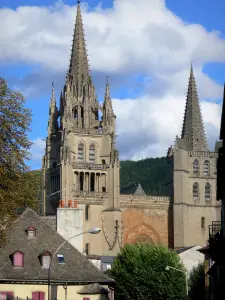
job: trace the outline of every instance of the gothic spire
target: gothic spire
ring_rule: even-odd
[[[103,105],[106,110],[107,108],[107,111],[111,111],[110,112],[113,116],[113,110],[111,98],[110,93],[110,89],[108,80],[108,76],[107,75],[106,82],[106,87],[105,92],[104,103]]]
[[[86,48],[84,34],[81,11],[80,6],[80,1],[78,1],[77,12],[74,32],[71,53],[68,75],[69,76],[73,79],[73,82],[76,87],[81,87],[82,82],[84,84],[89,82],[90,80],[90,75],[88,61]]]
[[[54,82],[52,82],[52,93],[50,103],[49,111],[49,115],[54,114],[56,109],[56,104],[55,95],[54,86]]]
[[[198,97],[197,91],[192,64],[191,64],[189,81],[188,88],[186,103],[181,139],[185,140],[186,149],[192,151],[209,151],[205,134],[202,116],[201,114],[200,103]]]

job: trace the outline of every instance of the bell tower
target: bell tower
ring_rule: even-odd
[[[100,239],[94,254],[100,254],[115,253],[119,250],[118,239],[120,219],[120,213],[119,190],[120,192],[119,172],[120,168],[118,152],[116,148],[116,117],[113,110],[108,79],[106,83],[105,94],[103,105],[99,104],[89,69],[80,4],[78,0],[77,12],[71,52],[71,56],[65,84],[60,97],[60,107],[59,112],[55,113],[55,118],[60,117],[57,139],[59,147],[50,143],[52,148],[57,149],[58,164],[60,171],[60,181],[59,198],[54,201],[50,201],[51,197],[51,193],[46,191],[45,199],[46,205],[46,213],[51,212],[55,214],[60,201],[60,205],[64,207],[71,207],[72,203],[77,202],[79,208],[83,209],[84,216],[84,230],[97,226],[103,229],[100,234],[94,239]],[[51,159],[47,150],[44,158],[47,162]],[[45,173],[49,173],[49,163],[45,168]],[[91,241],[87,240],[85,245],[89,243],[91,248]],[[48,184],[45,179],[46,187]],[[51,106],[57,107],[51,103]],[[51,128],[51,137],[53,132]]]

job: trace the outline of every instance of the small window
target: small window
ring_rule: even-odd
[[[64,264],[65,263],[64,256],[65,255],[58,254],[57,257],[59,265],[60,264]]]
[[[106,163],[105,159],[103,159],[102,162],[103,165],[107,164]]]
[[[16,267],[23,267],[24,265],[24,254],[20,251],[16,251],[13,255],[13,266]]]
[[[51,255],[49,251],[44,251],[41,255],[41,260],[42,268],[44,269],[48,269],[50,267],[51,259]]]
[[[205,186],[205,201],[210,201],[211,199],[211,186],[208,182]]]
[[[79,144],[78,149],[78,161],[83,162],[84,160],[84,145],[83,144]]]
[[[193,185],[193,198],[194,200],[198,200],[199,198],[199,187],[198,183],[195,182]]]
[[[89,148],[89,162],[94,163],[95,161],[95,145],[93,144],[91,144]]]
[[[209,174],[209,161],[205,161],[203,166],[204,168],[204,176],[208,176]]]
[[[197,176],[198,174],[199,176],[199,164],[198,160],[194,160],[193,165],[193,174]]]
[[[205,229],[205,217],[202,217],[201,220],[201,229]]]
[[[85,220],[88,221],[89,219],[89,205],[86,205],[85,208]]]
[[[91,244],[87,243],[85,245],[85,251],[86,255],[89,255],[90,249],[90,245]]]
[[[35,228],[31,226],[27,228],[27,232],[28,238],[34,238],[36,235],[36,228]]]

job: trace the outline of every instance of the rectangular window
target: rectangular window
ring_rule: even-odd
[[[14,293],[13,292],[1,291],[0,292],[0,300],[13,300],[14,298]]]
[[[83,300],[90,300],[90,298],[83,298]]]
[[[59,254],[57,255],[58,263],[62,264],[65,263],[64,256]]]
[[[13,263],[14,267],[23,267],[23,254],[19,252],[18,252],[14,254],[13,259]]]
[[[42,258],[42,266],[44,269],[48,269],[50,265],[51,258],[50,255],[43,255]]]
[[[45,293],[43,292],[32,292],[32,300],[45,300]]]

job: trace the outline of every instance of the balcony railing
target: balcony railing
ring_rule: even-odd
[[[72,165],[73,168],[76,169],[82,169],[97,170],[105,170],[110,167],[109,166],[109,165],[88,163],[79,163],[73,162]]]
[[[217,221],[213,221],[211,226],[210,224],[209,227],[209,238],[212,239],[218,239],[225,235],[225,222]]]

